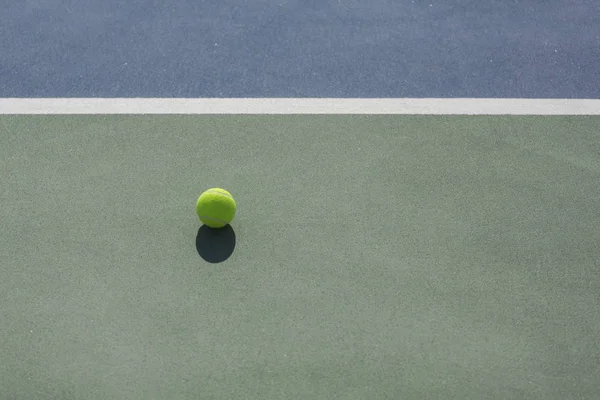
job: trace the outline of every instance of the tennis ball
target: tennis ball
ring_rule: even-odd
[[[202,193],[199,197],[196,204],[196,211],[201,222],[205,225],[211,228],[221,228],[229,224],[234,218],[236,211],[236,203],[231,194],[226,190],[219,188],[211,188]]]

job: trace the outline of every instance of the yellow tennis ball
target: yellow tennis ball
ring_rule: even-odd
[[[221,228],[229,224],[234,218],[236,211],[236,203],[230,192],[220,188],[211,188],[202,193],[199,197],[196,204],[196,211],[201,222],[211,228]]]

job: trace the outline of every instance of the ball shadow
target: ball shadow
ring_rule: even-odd
[[[232,227],[228,225],[222,228],[214,229],[204,225],[199,228],[196,239],[196,248],[200,256],[206,261],[212,263],[219,263],[228,259],[234,251],[236,240],[235,233]]]

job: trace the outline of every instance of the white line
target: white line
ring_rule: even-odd
[[[600,99],[490,99],[468,98],[442,99],[438,98],[354,99],[322,98],[161,98],[40,98],[36,99],[10,98],[0,98],[0,114],[390,114],[421,115],[600,115]]]

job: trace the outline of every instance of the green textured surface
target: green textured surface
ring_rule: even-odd
[[[600,389],[600,117],[255,116],[1,116],[0,121],[0,278],[0,399],[369,399],[592,399]],[[227,240],[236,244],[230,257],[220,263],[208,263],[198,253],[222,244],[202,233],[194,208],[199,193],[213,186],[228,188],[237,201],[238,211]]]

